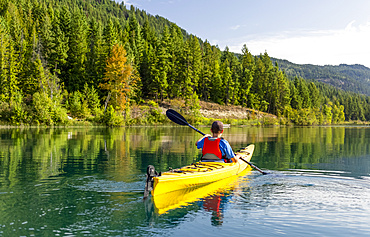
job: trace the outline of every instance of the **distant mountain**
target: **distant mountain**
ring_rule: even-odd
[[[277,62],[280,69],[284,71],[289,78],[300,77],[305,79],[310,80],[321,82],[328,84],[346,91],[350,91],[370,96],[370,68],[358,64],[352,65],[341,64],[337,66],[328,65],[322,66],[307,64],[295,64],[286,60],[271,58],[274,64]]]

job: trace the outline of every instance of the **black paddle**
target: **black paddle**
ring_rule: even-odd
[[[205,134],[188,123],[184,117],[173,109],[168,109],[166,112],[167,117],[173,122],[183,126],[186,125],[193,129],[204,136]],[[246,160],[240,157],[241,161],[242,160],[252,167],[260,172],[264,175],[268,174]]]
[[[256,166],[246,160],[241,157],[238,159],[240,159],[245,162],[253,168],[257,170],[263,174],[264,175],[268,174],[268,173],[263,171]]]

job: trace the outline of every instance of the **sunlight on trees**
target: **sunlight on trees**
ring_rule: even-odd
[[[112,47],[111,56],[107,59],[106,68],[106,72],[104,78],[105,83],[100,84],[101,88],[108,91],[106,105],[112,105],[115,110],[122,111],[129,105],[129,95],[133,86],[135,85],[136,81],[132,77],[133,73],[133,69],[131,65],[127,62],[126,51],[123,46],[117,44]]]

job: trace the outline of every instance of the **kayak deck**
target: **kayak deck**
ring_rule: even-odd
[[[151,191],[152,196],[158,195],[176,190],[182,189],[199,185],[207,184],[213,182],[238,174],[247,168],[248,164],[243,161],[239,159],[238,162],[231,163],[211,162],[198,162],[180,168],[164,172],[159,176],[153,178],[153,188]],[[241,157],[249,162],[251,159],[254,149],[254,145],[252,144],[241,150],[237,154],[241,155]]]

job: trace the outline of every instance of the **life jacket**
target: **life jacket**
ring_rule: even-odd
[[[207,136],[204,140],[204,143],[202,151],[203,156],[207,154],[208,153],[213,154],[216,156],[220,159],[222,159],[222,154],[219,146],[221,139],[222,138],[218,138],[212,141],[213,140],[209,140],[209,139]]]

